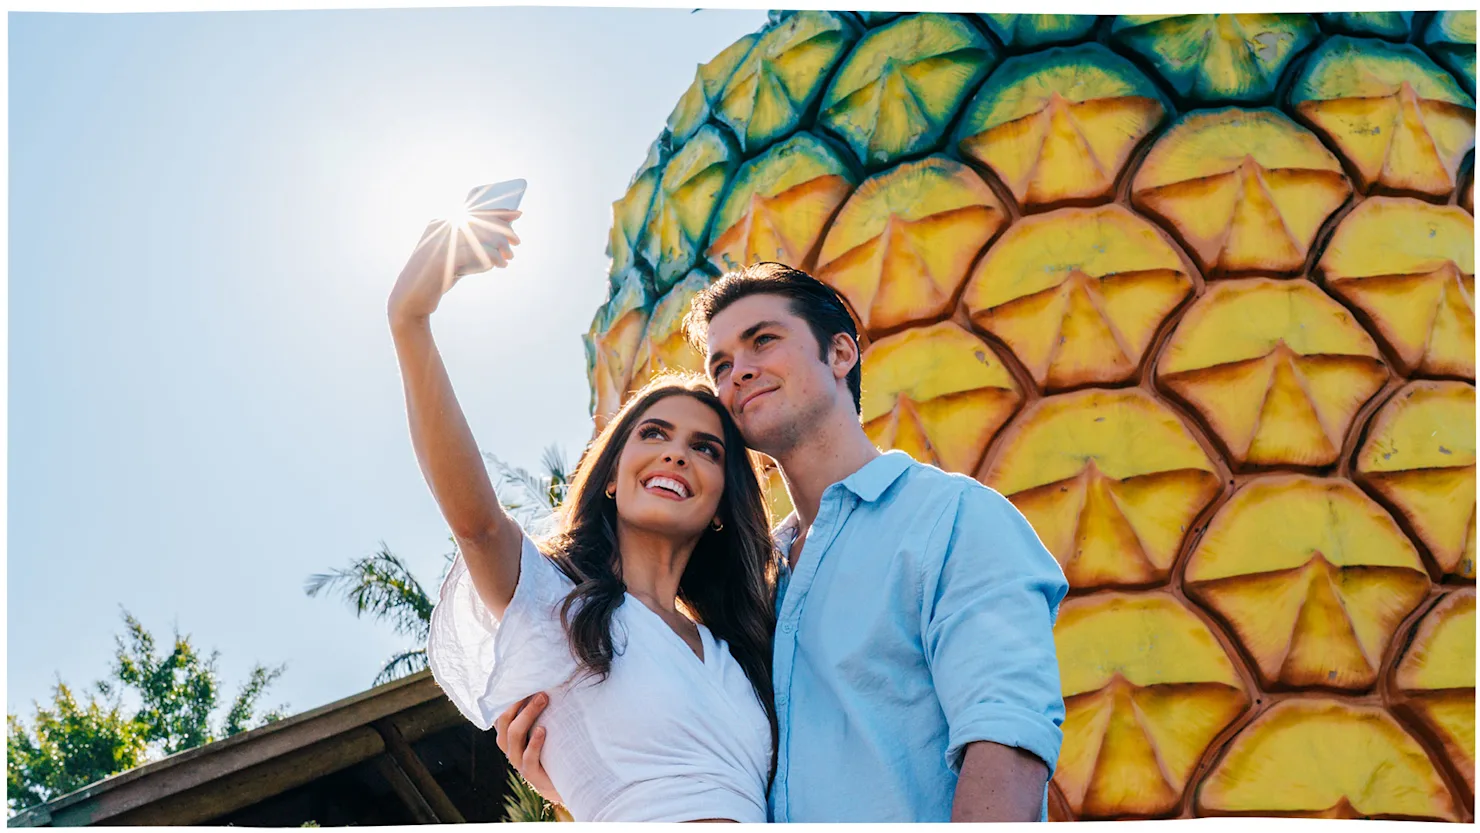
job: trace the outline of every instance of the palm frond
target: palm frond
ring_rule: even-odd
[[[549,504],[553,510],[559,507],[564,501],[569,487],[570,473],[564,452],[556,443],[545,448],[541,463],[545,469],[549,483],[548,494]]]
[[[439,587],[444,582],[459,553],[459,549],[455,537],[449,535],[449,540],[452,544],[452,549],[443,555],[444,562],[439,574],[438,583]]]
[[[505,811],[504,822],[513,823],[536,822],[553,822],[557,820],[553,805],[547,801],[516,772],[511,770],[508,782],[509,793],[505,800],[504,807]]]
[[[510,488],[515,494],[506,496],[512,502],[522,506],[531,504],[548,506],[545,496],[548,490],[549,481],[533,474],[526,469],[507,463],[490,452],[483,452],[484,459],[493,466],[499,477],[500,484]]]
[[[498,476],[496,488],[503,506],[528,534],[537,537],[549,531],[553,526],[555,510],[564,496],[565,486],[563,465],[554,466],[550,476],[534,475],[524,468],[510,465],[488,451],[482,455]],[[551,448],[546,451],[547,462],[556,461],[551,455],[558,452]]]
[[[428,637],[431,612],[434,603],[403,561],[382,543],[380,549],[372,555],[357,559],[347,567],[309,576],[305,584],[305,593],[312,598],[325,591],[336,592],[347,602],[358,618],[367,614],[375,619],[389,621],[397,631],[424,643]]]
[[[403,652],[394,656],[387,661],[373,682],[372,686],[377,686],[422,670],[428,666],[427,652],[425,648],[421,648]]]

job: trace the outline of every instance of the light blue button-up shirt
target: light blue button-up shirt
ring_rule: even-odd
[[[770,813],[774,822],[949,822],[964,746],[975,741],[989,741],[1030,751],[1054,770],[1060,748],[1064,713],[1052,628],[1068,586],[1060,568],[1021,514],[1003,496],[963,475],[949,474],[895,451],[884,454],[826,490],[794,572],[783,561],[774,649],[774,684],[779,723],[778,767],[770,795]],[[794,516],[778,530],[778,548],[785,554],[796,537]],[[1046,788],[1041,813],[1046,820]]]

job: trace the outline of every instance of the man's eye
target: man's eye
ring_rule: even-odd
[[[758,346],[775,340],[775,336],[771,335],[760,335],[755,338],[754,342]]]
[[[718,377],[730,369],[730,363],[720,363],[713,368],[713,376]]]

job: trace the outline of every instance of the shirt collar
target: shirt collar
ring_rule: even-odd
[[[866,502],[876,501],[906,470],[913,462],[913,458],[903,451],[891,450],[880,455],[843,480],[839,484]]]
[[[897,450],[890,450],[866,464],[851,475],[835,485],[848,489],[863,501],[872,502],[878,499],[905,471],[914,461],[907,453]],[[773,530],[773,535],[783,551],[789,549],[799,533],[799,520],[794,510],[784,518]]]

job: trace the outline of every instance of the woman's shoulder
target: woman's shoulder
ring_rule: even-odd
[[[519,587],[525,587],[527,578],[529,587],[542,597],[557,594],[562,600],[576,584],[574,571],[564,553],[555,542],[549,539],[537,540],[524,532],[521,548]]]

